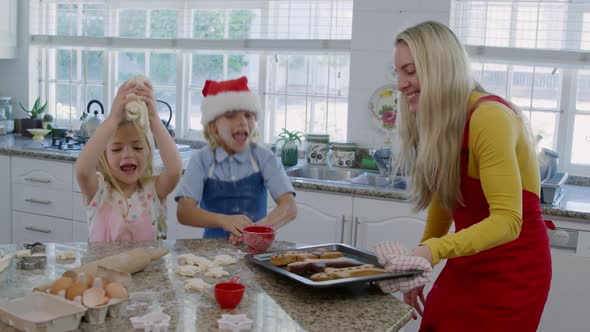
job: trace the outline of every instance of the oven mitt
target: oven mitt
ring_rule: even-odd
[[[407,248],[398,242],[385,241],[380,243],[376,246],[376,251],[379,263],[386,269],[392,272],[404,272],[410,270],[423,270],[421,274],[406,278],[401,278],[393,279],[377,282],[382,291],[386,293],[391,293],[399,291],[404,293],[423,286],[430,281],[432,274],[432,266],[425,258],[413,255],[411,250]]]
[[[127,120],[131,121],[135,121],[140,126],[144,128],[149,128],[147,104],[136,95],[132,93],[126,96],[128,101],[125,107]],[[149,81],[149,79],[142,75],[137,75],[128,80],[126,84],[130,82],[136,82],[137,86],[144,86],[144,82]]]

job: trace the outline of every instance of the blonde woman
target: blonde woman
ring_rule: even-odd
[[[254,224],[280,227],[295,218],[297,210],[294,199],[295,191],[282,167],[270,150],[254,143],[257,133],[256,117],[260,108],[258,97],[249,90],[246,76],[236,79],[219,82],[207,80],[203,89],[204,98],[201,107],[202,116],[201,121],[209,145],[196,152],[191,158],[176,196],[178,203],[177,215],[179,222],[185,225],[205,228],[204,238],[229,238],[233,244],[240,242],[243,228]],[[267,189],[276,203],[276,207],[267,215]]]
[[[165,203],[167,196],[176,186],[181,176],[182,166],[179,153],[170,135],[160,120],[156,110],[152,87],[148,80],[144,86],[139,86],[134,82],[125,83],[119,88],[108,117],[97,129],[85,145],[76,163],[76,173],[79,185],[87,206],[87,212],[89,223],[89,241],[94,242],[123,241],[146,241],[166,237]],[[134,94],[146,103],[151,133],[146,128],[135,121],[126,120],[125,106],[129,101],[127,95]],[[153,164],[153,144],[151,134],[159,146],[164,168],[158,175],[154,175]]]
[[[396,38],[395,61],[400,96],[399,133],[402,149],[398,163],[406,165],[412,184],[412,197],[418,211],[428,207],[427,222],[420,245],[414,250],[414,254],[425,258],[434,265],[445,259],[449,259],[425,301],[421,287],[404,294],[404,301],[414,307],[423,317],[420,331],[536,331],[548,295],[551,278],[551,264],[546,225],[540,212],[540,178],[534,142],[525,117],[516,105],[485,92],[471,77],[469,61],[463,46],[449,28],[436,22],[426,22],[404,30]],[[447,234],[454,220],[456,232]]]

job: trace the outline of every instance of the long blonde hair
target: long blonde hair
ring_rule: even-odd
[[[401,150],[396,160],[396,169],[403,165],[412,182],[411,199],[416,203],[416,210],[422,210],[428,207],[435,193],[439,195],[442,205],[451,211],[458,201],[462,201],[460,190],[460,157],[464,128],[468,115],[467,105],[471,94],[475,87],[475,83],[471,75],[469,60],[464,47],[450,29],[440,23],[428,21],[409,28],[399,34],[396,38],[396,45],[403,43],[407,44],[414,60],[420,86],[420,95],[417,112],[410,112],[407,96],[399,93],[399,121],[398,125]]]
[[[138,125],[136,121],[131,121],[124,119],[119,124],[117,128],[129,125],[133,125],[138,132],[141,140],[147,150],[147,160],[145,169],[138,179],[138,185],[141,189],[146,183],[154,178],[153,159],[153,153],[154,147],[153,138],[150,138],[151,133],[142,126]],[[97,169],[104,177],[106,183],[112,188],[121,194],[121,195],[126,201],[126,196],[123,191],[119,182],[113,175],[110,169],[106,156],[106,149],[105,149],[99,159]],[[124,214],[126,217],[129,211],[127,210]],[[128,207],[127,201],[125,205],[125,207]]]
[[[422,210],[428,207],[436,193],[442,206],[452,212],[458,204],[463,204],[460,187],[461,183],[461,152],[465,125],[469,115],[469,99],[473,91],[487,93],[480,84],[473,80],[468,56],[462,44],[449,28],[437,22],[428,21],[409,28],[399,34],[396,38],[396,44],[405,43],[409,48],[414,60],[420,84],[420,95],[417,113],[410,112],[407,97],[399,92],[398,134],[400,141],[400,155],[396,157],[394,169],[404,171],[411,179],[411,199],[415,204],[416,210]],[[520,108],[508,101],[511,108],[523,126],[528,142],[534,146],[535,141],[528,120]]]

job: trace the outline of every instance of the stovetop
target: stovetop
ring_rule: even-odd
[[[43,142],[43,148],[48,150],[71,151],[81,151],[84,146],[85,140],[74,138],[67,137],[63,138],[57,138],[55,137],[51,139],[51,142]]]

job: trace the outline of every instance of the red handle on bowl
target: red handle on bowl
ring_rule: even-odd
[[[233,276],[229,281],[229,283],[239,283],[237,282],[241,279],[240,278],[239,276]]]

